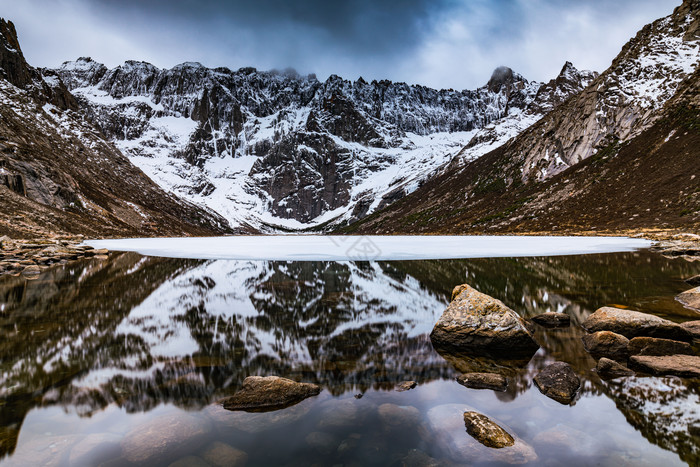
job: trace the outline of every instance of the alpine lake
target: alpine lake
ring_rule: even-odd
[[[93,465],[205,466],[210,465],[332,466],[573,465],[700,465],[700,381],[675,377],[632,376],[603,381],[593,370],[597,361],[583,349],[581,323],[600,306],[616,306],[650,313],[677,322],[700,319],[700,314],[682,306],[673,297],[690,288],[683,280],[700,272],[700,263],[666,257],[645,250],[580,255],[423,260],[332,261],[234,260],[170,258],[115,251],[106,259],[88,259],[55,266],[32,280],[19,276],[0,276],[0,466]],[[525,319],[549,311],[568,313],[572,325],[562,328],[533,327],[539,350],[520,366],[501,368],[509,383],[505,391],[467,389],[454,379],[483,361],[437,352],[429,339],[431,330],[450,301],[452,289],[463,282],[500,300]],[[322,386],[321,393],[284,409],[265,412],[228,411],[218,402],[239,390],[245,377],[273,375]],[[468,409],[487,415],[527,447],[529,455],[511,455],[480,444],[467,433],[461,414]],[[570,363],[582,383],[573,403],[564,405],[541,394],[532,377],[555,360]],[[397,391],[398,383],[416,381],[414,389]]]

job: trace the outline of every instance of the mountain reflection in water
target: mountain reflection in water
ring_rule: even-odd
[[[675,452],[687,463],[700,462],[698,440],[688,433],[687,426],[700,423],[698,383],[678,378],[634,378],[624,382],[602,382],[591,370],[596,362],[582,350],[580,323],[599,306],[616,304],[654,313],[678,321],[698,318],[673,300],[673,296],[686,288],[681,279],[697,273],[697,265],[644,252],[563,257],[374,262],[286,262],[164,259],[128,253],[112,255],[109,260],[78,262],[49,270],[33,281],[18,277],[0,277],[0,456],[12,455],[26,415],[33,409],[60,406],[83,417],[97,414],[112,404],[129,413],[146,412],[166,403],[195,411],[235,391],[248,375],[277,375],[319,384],[333,396],[393,388],[397,382],[449,380],[472,368],[469,359],[444,357],[433,350],[428,334],[447,304],[453,286],[465,282],[509,305],[525,318],[547,311],[564,311],[572,317],[571,328],[549,330],[537,327],[536,337],[542,348],[525,367],[511,371],[508,390],[495,396],[503,402],[512,401],[531,388],[533,375],[555,359],[570,363],[582,378],[581,397],[598,395],[612,399],[625,418],[652,443]]]

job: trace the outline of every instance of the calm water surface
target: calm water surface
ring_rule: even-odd
[[[49,270],[33,281],[17,277],[0,277],[0,465],[127,465],[140,462],[152,465],[244,465],[326,465],[430,465],[482,464],[499,464],[509,460],[471,440],[458,413],[468,407],[488,415],[533,448],[538,458],[531,465],[700,465],[700,382],[677,378],[636,377],[604,382],[591,370],[596,362],[582,349],[580,323],[600,305],[619,305],[653,313],[679,322],[700,317],[672,300],[674,295],[688,288],[681,279],[700,272],[700,264],[644,252],[553,257],[373,262],[284,262],[166,259],[129,253],[113,254],[109,260],[79,262]],[[541,348],[524,367],[506,369],[510,383],[505,393],[464,388],[453,380],[460,372],[478,369],[483,362],[436,353],[427,336],[447,304],[452,287],[465,282],[501,300],[526,318],[547,311],[567,312],[573,320],[570,329],[536,329]],[[321,395],[284,410],[266,413],[228,412],[215,402],[235,392],[248,375],[278,375],[323,386]],[[542,395],[531,381],[537,371],[555,360],[569,362],[582,379],[582,388],[574,406],[564,406]],[[419,387],[406,392],[394,391],[395,383],[415,379]]]

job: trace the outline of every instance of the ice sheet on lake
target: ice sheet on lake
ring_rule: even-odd
[[[651,246],[648,240],[619,237],[563,237],[527,236],[336,236],[290,235],[286,236],[247,236],[180,238],[147,238],[104,240],[91,240],[84,243],[97,248],[105,248],[115,251],[134,251],[145,255],[180,258],[253,260],[331,261],[449,259],[491,257],[547,256],[631,251]]]

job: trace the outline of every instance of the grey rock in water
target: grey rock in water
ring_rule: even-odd
[[[533,380],[542,393],[554,400],[563,404],[570,404],[573,400],[580,386],[580,380],[568,363],[562,362],[555,362],[543,369]]]
[[[451,349],[462,351],[468,350],[473,353],[501,357],[513,357],[523,355],[533,355],[539,347],[528,329],[524,320],[499,300],[479,292],[468,285],[464,284],[457,287],[453,293],[454,299],[443,313],[430,335],[432,343],[436,348]]]
[[[485,446],[498,449],[514,445],[514,438],[505,430],[486,416],[477,412],[469,411],[464,413],[463,417],[467,431],[471,436]]]
[[[665,339],[646,337],[637,337],[630,340],[628,348],[630,355],[639,355],[658,356],[682,354],[693,355],[694,353],[692,346],[686,342]]]
[[[676,296],[676,300],[678,301],[686,307],[696,310],[700,311],[700,286],[691,289],[686,291]]]
[[[629,355],[628,349],[629,341],[625,336],[609,331],[598,331],[591,334],[584,335],[582,338],[585,350],[589,352],[594,358],[606,357],[618,361],[626,361]]]
[[[456,379],[458,383],[466,387],[474,389],[489,389],[502,392],[507,389],[507,379],[502,375],[494,373],[467,373],[457,377]]]
[[[623,335],[629,339],[640,336],[654,337],[685,341],[692,341],[692,336],[679,325],[668,320],[649,314],[631,310],[626,310],[609,307],[602,307],[597,310],[586,319],[582,325],[588,332],[611,331]]]
[[[634,356],[630,357],[630,366],[638,370],[655,375],[672,375],[689,378],[696,378],[700,377],[700,357],[688,355],[673,355],[669,356]]]
[[[546,312],[539,315],[532,317],[531,320],[537,324],[541,326],[551,328],[564,327],[568,327],[570,324],[570,316],[564,313],[550,312]]]
[[[317,395],[322,391],[318,385],[307,383],[301,383],[275,376],[262,377],[258,376],[250,376],[245,379],[240,390],[232,396],[222,400],[223,407],[228,410],[241,410],[262,412],[282,409],[296,404],[309,397]]]
[[[596,371],[601,378],[606,379],[612,379],[620,377],[632,376],[636,374],[634,371],[615,361],[604,357],[597,362]]]

